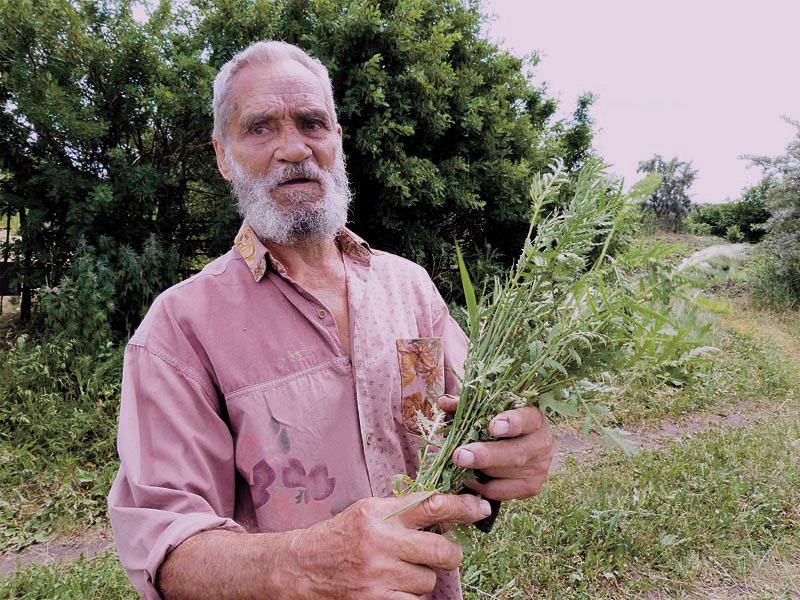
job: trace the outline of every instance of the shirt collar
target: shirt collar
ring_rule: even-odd
[[[256,282],[260,281],[266,272],[269,265],[272,269],[280,274],[286,274],[286,269],[282,264],[271,256],[268,250],[259,239],[249,224],[244,221],[236,236],[234,244],[250,270]],[[346,228],[342,228],[337,235],[337,240],[343,253],[357,259],[364,260],[375,253],[364,240]]]

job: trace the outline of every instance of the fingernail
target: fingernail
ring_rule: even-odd
[[[479,505],[481,513],[485,516],[490,516],[492,511],[490,503],[486,500],[481,500]]]
[[[510,428],[510,425],[508,421],[504,419],[500,419],[493,423],[493,431],[494,435],[502,435],[507,434]]]
[[[469,467],[473,464],[475,460],[475,456],[471,451],[464,449],[459,451],[457,458],[457,465],[464,467]]]

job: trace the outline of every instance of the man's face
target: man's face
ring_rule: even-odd
[[[232,108],[227,143],[214,139],[214,145],[221,174],[231,183],[239,204],[240,212],[261,239],[287,245],[303,240],[318,241],[332,240],[336,233],[345,223],[350,196],[341,143],[341,128],[333,123],[333,119],[327,108],[325,91],[321,82],[301,64],[289,60],[267,65],[250,64],[232,77],[227,101]]]

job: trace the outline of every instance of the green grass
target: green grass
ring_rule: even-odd
[[[552,478],[539,498],[507,504],[504,517],[479,549],[468,556],[463,570],[468,598],[476,600],[490,594],[498,598],[646,598],[649,591],[658,590],[672,597],[693,593],[696,598],[710,597],[701,587],[749,582],[753,593],[736,598],[796,600],[800,595],[800,450],[800,322],[799,312],[777,312],[736,299],[731,312],[720,316],[714,331],[724,352],[711,371],[716,381],[709,402],[694,398],[698,390],[683,389],[671,397],[673,402],[633,410],[626,416],[635,421],[656,414],[669,415],[698,408],[744,406],[746,411],[761,410],[763,415],[753,426],[700,435],[688,442],[677,443],[630,458],[606,453],[597,465],[583,466],[570,459],[562,473]]]
[[[749,429],[737,429],[718,434],[706,434],[690,442],[629,458],[611,456],[591,468],[572,462],[565,473],[553,478],[540,496],[533,500],[507,503],[495,529],[467,557],[462,569],[467,599],[485,598],[487,593],[499,598],[641,598],[648,589],[677,592],[697,586],[699,581],[711,584],[730,578],[740,580],[753,575],[764,564],[777,557],[797,555],[800,550],[800,446],[800,423],[796,406],[781,419],[767,420]],[[0,598],[135,598],[113,552],[86,559],[68,565],[28,567],[0,584]]]
[[[553,478],[539,497],[531,501],[508,503],[502,520],[480,548],[468,557],[464,570],[465,583],[501,598],[608,598],[639,597],[648,590],[680,590],[694,587],[699,580],[720,577],[723,571],[736,580],[744,579],[771,555],[797,555],[800,546],[800,425],[796,406],[781,419],[772,418],[749,429],[736,429],[702,436],[688,443],[670,445],[666,450],[647,452],[635,458],[610,458],[593,467],[569,463],[565,473]],[[468,596],[475,599],[485,596],[474,592]]]
[[[719,349],[719,353],[711,353],[707,362],[693,369],[691,380],[680,386],[654,380],[648,385],[638,380],[620,381],[620,392],[609,397],[607,402],[621,426],[649,424],[666,417],[676,417],[688,413],[710,410],[724,412],[743,402],[758,406],[765,400],[785,394],[795,383],[790,370],[781,365],[785,355],[782,349],[759,341],[753,333],[737,329],[730,321],[728,315],[718,315],[712,327],[707,343]]]
[[[65,340],[35,341],[20,337],[14,346],[0,351],[0,498],[0,551],[18,550],[36,542],[45,542],[55,535],[79,532],[105,518],[105,499],[117,467],[115,446],[122,350],[113,346],[95,355],[85,355],[78,344]]]
[[[0,581],[0,598],[11,600],[42,600],[46,599],[71,600],[135,600],[138,595],[130,584],[115,553],[111,550],[91,558],[82,557],[77,561],[64,565],[33,566],[20,570],[13,576]]]

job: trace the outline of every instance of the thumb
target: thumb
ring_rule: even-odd
[[[420,529],[425,528],[437,523],[473,523],[491,515],[491,507],[487,501],[471,495],[453,495],[437,493],[395,516],[392,520],[402,526],[407,528]],[[429,492],[416,492],[407,496],[394,499],[398,502],[395,510],[407,506],[427,494]]]

